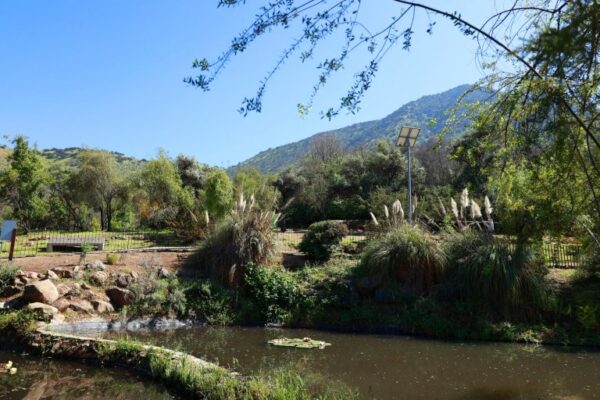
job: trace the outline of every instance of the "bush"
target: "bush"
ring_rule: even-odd
[[[203,281],[193,281],[185,290],[187,301],[187,316],[194,319],[203,318],[209,325],[228,325],[234,322],[234,313],[232,309],[233,299],[233,292],[224,288],[213,282],[207,280]]]
[[[12,280],[16,277],[17,271],[20,269],[7,263],[2,263],[4,264],[0,264],[0,296],[9,285],[10,285]]]
[[[119,254],[115,253],[110,253],[106,254],[106,263],[109,265],[115,265],[118,263],[120,256],[119,258]]]
[[[238,206],[226,220],[211,233],[199,249],[194,258],[194,262],[203,274],[224,284],[234,287],[239,287],[244,274],[245,267],[250,264],[267,264],[273,253],[275,245],[273,230],[273,222],[278,218],[273,212],[266,212],[250,209],[253,207],[246,207],[245,202],[239,201],[243,204]]]
[[[187,311],[187,301],[184,290],[180,281],[176,278],[159,279],[155,271],[151,271],[141,277],[129,287],[133,294],[133,303],[123,309],[123,313],[129,317],[153,316],[184,317]]]
[[[264,267],[252,266],[246,269],[245,278],[245,292],[253,306],[251,310],[255,317],[266,322],[284,322],[288,321],[295,306],[300,297],[300,293],[296,283],[291,274],[282,269],[274,267],[270,268]]]
[[[334,252],[339,246],[342,239],[348,235],[348,228],[344,223],[337,221],[321,221],[310,225],[298,248],[307,255],[309,259],[322,262],[329,260]]]
[[[543,307],[548,297],[544,279],[546,271],[536,252],[528,245],[514,245],[485,233],[472,231],[450,237],[447,248],[449,259],[447,273],[450,290],[459,299],[474,302],[499,316],[506,318],[517,316],[533,317]]]
[[[446,257],[444,251],[430,235],[419,228],[407,225],[403,225],[372,241],[368,244],[361,261],[361,266],[370,274],[388,277],[403,285],[403,290],[410,294],[419,295],[428,293],[434,284],[440,281],[446,262]]]

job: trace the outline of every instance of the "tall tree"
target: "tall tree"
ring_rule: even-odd
[[[12,152],[8,157],[8,167],[0,173],[0,189],[3,199],[12,209],[11,216],[17,219],[20,226],[27,231],[32,228],[44,212],[42,193],[43,186],[47,178],[41,159],[35,150],[30,148],[27,140],[22,136],[17,136],[12,141],[14,147]]]

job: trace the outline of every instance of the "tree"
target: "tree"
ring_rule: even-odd
[[[114,214],[116,210],[122,207],[127,198],[128,190],[127,184],[121,172],[119,171],[113,156],[106,151],[88,150],[81,153],[78,158],[78,167],[75,173],[76,184],[82,198],[88,205],[96,210],[100,213],[100,217],[101,229],[109,231],[112,229],[112,223]]]
[[[223,217],[232,208],[234,192],[233,183],[224,170],[213,170],[206,181],[204,192],[204,199],[206,208],[210,215],[219,218]]]
[[[42,190],[47,178],[42,162],[36,151],[30,148],[27,140],[22,136],[17,136],[12,141],[14,147],[12,152],[8,157],[8,167],[0,173],[0,189],[3,199],[12,209],[12,217],[17,219],[20,226],[26,231],[34,227],[34,224],[39,221],[41,217],[45,212]]]

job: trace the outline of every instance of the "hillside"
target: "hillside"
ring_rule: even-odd
[[[80,153],[89,149],[77,147],[71,147],[67,148],[61,149],[56,148],[46,149],[40,151],[41,156],[43,157],[51,163],[58,163],[70,166],[74,166]],[[137,166],[144,163],[147,160],[139,159],[129,156],[127,156],[121,153],[112,151],[108,151],[120,166]]]
[[[359,123],[335,130],[318,133],[300,141],[269,149],[261,152],[255,156],[234,166],[230,167],[229,171],[234,172],[239,169],[246,168],[255,168],[262,172],[271,173],[279,171],[300,161],[309,150],[312,142],[317,136],[332,134],[337,136],[346,149],[351,150],[363,147],[370,148],[380,139],[394,140],[399,126],[407,125],[421,127],[422,131],[419,139],[421,143],[440,133],[446,124],[451,113],[450,109],[457,103],[470,87],[470,85],[462,85],[438,94],[425,96],[404,105],[389,115],[381,119]],[[468,103],[486,100],[489,95],[482,91],[476,91],[467,95],[463,100]],[[450,137],[462,134],[468,127],[468,121],[462,121],[454,126],[448,133]],[[429,124],[433,120],[437,123]]]

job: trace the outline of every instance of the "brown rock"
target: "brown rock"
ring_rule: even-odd
[[[23,290],[23,288],[22,287],[14,286],[7,286],[0,294],[3,297],[11,297],[22,292]]]
[[[23,297],[27,302],[38,302],[48,304],[52,303],[59,298],[59,293],[56,287],[51,281],[46,279],[46,280],[37,281],[32,283],[25,286]]]
[[[125,306],[130,304],[133,300],[133,296],[132,292],[126,289],[121,288],[117,287],[113,287],[106,289],[106,293],[115,309],[119,309]]]
[[[94,284],[98,286],[102,286],[105,285],[109,278],[108,274],[106,272],[102,271],[95,271],[90,277],[90,281]]]
[[[124,274],[119,274],[116,279],[115,282],[116,285],[121,288],[126,288],[129,284],[129,280],[130,282],[129,276]]]
[[[70,303],[66,298],[62,297],[51,304],[55,307],[61,312],[63,312],[67,310],[69,308],[70,304]]]
[[[50,270],[48,270],[46,274],[47,279],[54,280],[59,280],[60,278],[54,271]]]
[[[57,308],[50,305],[45,304],[37,302],[32,303],[28,304],[27,308],[33,310],[45,319],[51,319],[57,314],[59,310]]]
[[[64,284],[59,284],[56,286],[60,296],[63,296],[70,291],[70,287],[68,285]]]
[[[114,308],[110,303],[103,301],[99,300],[95,300],[91,302],[93,306],[96,311],[97,312],[101,314],[110,313],[114,312]]]
[[[73,299],[69,301],[69,308],[74,311],[76,312],[91,313],[95,310],[91,303],[86,300],[78,299]]]

